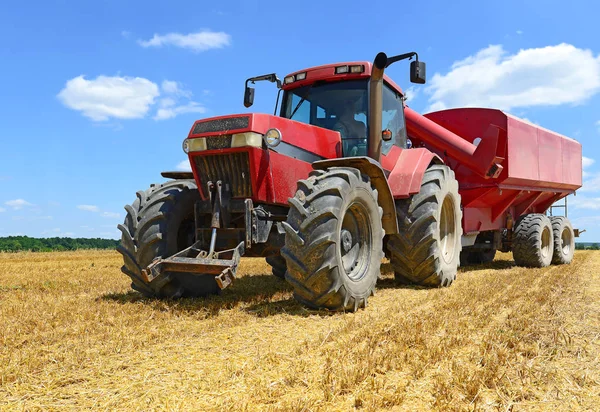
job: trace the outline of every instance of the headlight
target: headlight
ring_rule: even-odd
[[[268,130],[263,137],[265,142],[269,147],[273,148],[279,145],[281,141],[282,136],[279,130],[275,128]]]
[[[192,139],[185,139],[182,144],[183,150],[186,154],[192,152],[202,151],[207,150],[207,148],[206,139],[202,138],[194,138]]]
[[[262,138],[261,134],[253,132],[246,132],[244,133],[238,133],[232,135],[231,147],[243,147],[250,146],[260,148],[262,145]]]

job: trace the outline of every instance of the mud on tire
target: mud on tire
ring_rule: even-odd
[[[408,199],[397,200],[396,205],[399,233],[389,237],[387,244],[390,261],[394,269],[396,280],[402,283],[432,286],[449,286],[455,280],[460,260],[462,229],[462,212],[460,208],[461,200],[458,190],[458,184],[453,172],[448,166],[434,164],[427,169],[422,180],[420,192]]]
[[[354,310],[366,306],[368,297],[374,293],[376,282],[379,276],[383,250],[382,246],[384,233],[381,222],[382,210],[377,201],[378,193],[371,185],[369,177],[350,167],[332,167],[325,171],[317,170],[310,173],[309,178],[298,182],[298,189],[294,197],[289,199],[290,209],[287,220],[284,224],[286,230],[285,245],[281,252],[287,263],[286,279],[293,287],[296,300],[312,308],[326,308],[332,310]]]
[[[165,277],[155,279],[150,283],[146,283],[142,277],[141,270],[145,268],[156,258],[170,256],[194,243],[194,204],[200,197],[194,180],[175,180],[160,184],[154,184],[147,190],[137,192],[137,196],[133,204],[125,206],[127,213],[123,224],[117,225],[122,234],[120,245],[116,249],[123,255],[124,263],[121,270],[132,279],[132,288],[149,297],[166,297],[173,298],[191,296],[202,296],[217,293],[219,289],[213,275],[196,275],[179,272],[168,272]]]
[[[517,266],[540,268],[550,266],[553,256],[553,232],[550,219],[546,215],[533,213],[522,216],[517,222],[514,230],[513,239],[513,257]]]

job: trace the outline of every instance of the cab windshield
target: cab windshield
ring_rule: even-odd
[[[343,157],[360,156],[366,156],[368,149],[367,137],[368,95],[368,79],[336,82],[321,82],[286,91],[284,95],[281,116],[286,118],[339,132],[342,139]],[[402,96],[384,83],[383,94],[382,130],[389,129],[392,133],[392,141],[382,142],[382,153],[387,154],[393,145],[406,148],[406,132]]]
[[[344,156],[365,156],[367,152],[367,113],[368,105],[367,80],[354,80],[332,83],[317,83],[286,91],[283,102],[281,115],[286,118],[340,132],[342,139],[342,148]]]

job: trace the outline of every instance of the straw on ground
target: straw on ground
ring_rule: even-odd
[[[499,256],[492,264],[479,268],[462,268],[454,286],[442,289],[399,288],[387,266],[367,309],[353,314],[332,314],[307,310],[295,302],[286,283],[273,276],[262,259],[244,259],[240,279],[220,296],[207,299],[171,301],[147,300],[130,291],[126,277],[120,273],[121,257],[113,251],[84,251],[78,252],[0,254],[0,409],[69,409],[88,408],[118,410],[222,410],[241,409],[330,411],[359,409],[436,410],[600,410],[600,252],[578,252],[572,265],[542,269],[515,268],[508,254]]]

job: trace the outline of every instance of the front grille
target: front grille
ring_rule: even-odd
[[[248,128],[249,126],[249,116],[245,116],[241,117],[225,118],[223,119],[213,120],[197,123],[194,127],[192,134],[197,134],[213,132],[220,132],[224,131]]]
[[[251,197],[252,192],[248,152],[235,152],[237,153],[217,154],[195,157],[195,162],[199,179],[204,187],[210,180],[214,183],[220,180],[223,183],[224,189],[231,191],[233,197]]]
[[[231,147],[232,135],[222,135],[220,136],[212,136],[206,138],[207,150],[223,149]]]

